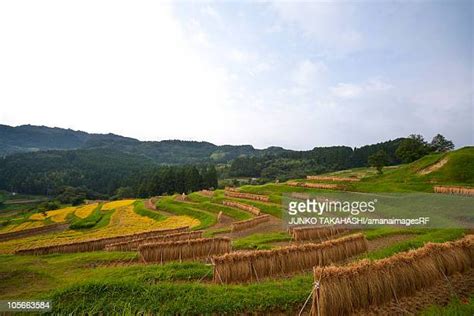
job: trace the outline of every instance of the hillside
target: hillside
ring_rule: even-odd
[[[0,217],[0,271],[4,291],[0,291],[0,299],[47,298],[53,300],[53,312],[61,314],[97,312],[110,313],[135,313],[141,311],[157,314],[186,314],[192,311],[204,314],[223,313],[298,313],[311,291],[314,279],[309,269],[291,274],[253,280],[249,283],[223,285],[216,281],[215,272],[207,260],[172,260],[168,263],[150,262],[143,264],[136,249],[77,250],[74,245],[95,245],[97,240],[111,238],[134,241],[137,237],[151,229],[174,229],[188,225],[192,231],[183,234],[194,234],[206,237],[230,237],[233,251],[229,255],[239,256],[238,250],[256,251],[268,249],[277,250],[281,247],[299,245],[283,226],[281,201],[284,193],[309,193],[334,192],[323,189],[291,186],[290,182],[243,186],[233,191],[222,190],[193,192],[185,196],[175,195],[146,199],[112,201],[96,201],[92,204],[75,206],[65,205],[58,209],[40,213],[33,207],[11,210]],[[432,192],[434,185],[454,184],[468,186],[473,184],[474,147],[467,147],[445,154],[427,156],[411,164],[385,168],[383,175],[377,175],[371,168],[359,168],[324,174],[325,180],[291,180],[306,183],[334,183],[342,185],[344,190],[374,192]],[[361,230],[368,246],[365,252],[347,259],[350,263],[367,258],[374,260],[393,256],[408,250],[423,247],[428,241],[438,243],[460,239],[467,232],[464,228],[428,229],[397,227],[382,227]],[[442,305],[449,303],[450,289],[435,282],[427,291],[398,297],[396,302],[378,306],[379,311],[385,311],[402,299],[406,310],[415,315],[435,302]],[[466,272],[458,277],[447,276],[460,298],[469,298],[472,293],[472,274]],[[266,216],[264,221],[233,231],[233,226],[243,222],[250,223],[258,218],[256,211]],[[20,249],[27,251],[59,251],[54,255],[13,254]],[[335,241],[354,234],[350,233],[328,237]],[[345,182],[346,178],[359,178],[359,182]],[[61,253],[67,248],[74,253]],[[16,196],[17,201],[28,198]],[[14,236],[3,240],[1,236]],[[34,284],[28,283],[31,278],[35,280]]]

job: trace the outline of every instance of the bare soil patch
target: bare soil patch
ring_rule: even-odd
[[[439,169],[445,165],[448,161],[448,158],[444,158],[435,163],[423,169],[418,172],[419,175],[425,175],[433,172]]]

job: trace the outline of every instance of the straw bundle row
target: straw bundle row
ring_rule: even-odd
[[[234,207],[247,211],[253,214],[258,216],[261,212],[260,209],[254,206],[238,202],[234,201],[222,201],[223,205],[227,206]]]
[[[214,191],[206,190],[203,190],[199,191],[200,194],[205,196],[210,197],[214,196]]]
[[[356,182],[361,180],[359,178],[347,177],[342,177],[324,176],[307,176],[308,181],[309,180],[328,181],[332,181],[351,182]]]
[[[288,180],[287,185],[291,186],[300,187],[312,188],[325,189],[340,189],[341,187],[340,185],[336,184],[317,183],[299,182],[293,181],[289,181]]]
[[[268,196],[255,194],[239,192],[231,190],[227,190],[224,192],[225,196],[237,198],[248,199],[252,200],[268,202],[269,201],[269,197]]]
[[[64,224],[58,223],[59,224],[54,224],[26,229],[10,232],[0,234],[0,241],[5,241],[17,238],[20,238],[32,236],[40,234],[53,232],[66,229],[68,226],[68,224]]]
[[[339,267],[332,266],[323,268],[315,266],[314,277],[316,281],[320,280],[319,291],[314,291],[312,315],[329,315],[347,315],[359,309],[364,309],[372,305],[379,305],[404,296],[408,296],[419,290],[429,286],[435,282],[457,272],[464,272],[474,266],[474,236],[470,235],[462,240],[440,244],[429,243],[419,249],[397,254],[389,258],[373,261],[364,260],[356,264]]]
[[[365,238],[362,234],[354,235],[317,244],[312,244],[294,245],[271,250],[264,250],[233,253],[213,258],[214,264],[214,282],[219,283],[228,283],[251,282],[270,277],[282,276],[308,270],[315,266],[322,266],[343,260],[357,254],[367,251],[367,242]]]
[[[434,192],[437,193],[452,194],[461,195],[474,196],[474,188],[458,186],[434,186]]]
[[[137,251],[138,247],[143,244],[151,243],[186,240],[202,238],[203,231],[193,231],[191,232],[185,232],[167,235],[161,236],[134,239],[134,240],[127,241],[116,243],[107,244],[105,247],[105,251]]]
[[[247,229],[254,227],[264,222],[268,222],[270,219],[270,215],[266,214],[262,215],[260,215],[256,217],[250,219],[234,222],[232,223],[231,230],[233,232],[241,231]]]
[[[104,250],[106,245],[111,243],[115,243],[142,238],[153,237],[176,233],[183,232],[189,229],[189,227],[179,227],[181,228],[155,230],[139,233],[119,236],[100,238],[84,241],[78,241],[64,244],[47,246],[17,250],[15,253],[18,254],[41,255],[53,253],[67,253],[86,252]]]
[[[239,192],[237,188],[233,187],[230,187],[226,186],[225,189],[225,191],[228,191]]]
[[[144,262],[157,262],[162,263],[170,261],[177,261],[203,259],[208,258],[213,255],[219,255],[227,253],[231,251],[231,241],[229,238],[220,237],[216,238],[204,238],[191,240],[171,242],[163,242],[140,245],[138,249],[139,251],[140,260]]]
[[[293,240],[297,241],[310,240],[322,241],[347,231],[347,229],[341,227],[333,226],[321,226],[319,227],[297,227],[290,229],[290,233],[292,236]]]

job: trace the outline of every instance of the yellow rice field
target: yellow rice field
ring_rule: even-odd
[[[44,226],[44,222],[38,221],[28,221],[17,225],[10,225],[1,231],[3,233],[20,231],[21,230],[29,229],[39,227]]]
[[[130,205],[136,201],[136,200],[131,199],[129,200],[120,200],[106,203],[102,206],[102,210],[112,210],[121,207]]]
[[[57,223],[64,222],[66,221],[66,217],[76,209],[76,207],[68,207],[60,209],[46,212],[46,216],[41,213],[37,213],[30,216],[30,219],[35,220],[43,220],[47,218],[50,218],[53,222]]]
[[[98,204],[99,203],[92,203],[94,204],[90,204],[79,207],[75,210],[74,215],[80,218],[85,218],[87,217],[97,208]]]
[[[38,247],[50,245],[68,243],[74,241],[90,240],[96,238],[117,236],[141,232],[154,229],[168,229],[186,226],[194,227],[200,224],[199,220],[188,216],[170,216],[163,220],[159,221],[154,220],[148,217],[142,216],[134,212],[134,206],[129,204],[134,202],[117,201],[128,205],[129,206],[116,207],[110,219],[108,226],[100,229],[85,231],[71,230],[67,230],[63,232],[58,232],[5,241],[0,243],[0,253],[11,253],[18,249]]]

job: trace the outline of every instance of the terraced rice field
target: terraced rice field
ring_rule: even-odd
[[[49,219],[54,222],[57,223],[65,222],[68,215],[72,213],[76,210],[76,207],[67,207],[65,208],[59,209],[46,212],[46,214],[38,213],[31,216],[30,219],[35,220],[42,220]]]
[[[0,253],[11,253],[19,249],[40,247],[50,245],[55,245],[77,241],[82,241],[105,237],[111,237],[142,232],[150,230],[163,229],[171,229],[185,226],[196,227],[201,223],[196,219],[189,216],[170,216],[158,221],[146,216],[138,215],[134,210],[133,200],[108,202],[108,209],[113,212],[110,217],[108,224],[103,228],[84,230],[65,230],[67,231],[10,240],[0,243]],[[61,216],[65,220],[68,215],[76,209],[75,206],[54,211],[49,212],[44,219],[56,216],[56,221]],[[29,228],[28,225],[44,225],[44,221],[39,221],[35,222],[25,222],[22,229]],[[115,210],[110,208],[115,206]]]
[[[86,218],[98,207],[99,203],[92,203],[94,204],[90,204],[79,207],[75,210],[74,215],[80,218]]]

